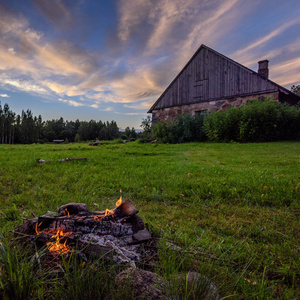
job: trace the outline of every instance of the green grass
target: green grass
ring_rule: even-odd
[[[48,211],[56,211],[59,206],[71,202],[85,202],[91,211],[113,207],[122,189],[123,198],[130,198],[139,210],[139,214],[147,224],[153,235],[162,238],[159,254],[160,262],[156,271],[171,281],[174,274],[191,270],[204,274],[215,282],[222,297],[238,299],[248,298],[259,299],[295,299],[300,297],[300,258],[299,225],[300,174],[299,170],[300,154],[300,142],[290,142],[250,144],[193,143],[177,145],[144,144],[132,143],[108,143],[93,147],[83,144],[45,145],[0,145],[0,231],[8,238],[12,238],[11,230],[22,222],[22,218],[32,218],[32,214],[40,215]],[[54,281],[53,276],[42,278],[47,283],[35,288],[35,297],[61,298],[62,293],[69,291],[69,299],[73,297],[67,283],[71,276],[64,272],[63,280]],[[97,267],[98,280],[104,280],[103,290],[96,294],[104,298],[103,293],[112,287],[115,267],[107,265],[105,269]],[[91,275],[92,270],[89,266],[76,272],[76,287],[81,282],[91,290],[96,291],[95,275]],[[23,264],[26,254],[21,251],[17,255],[20,260],[20,267],[32,275],[34,270]],[[58,158],[86,157],[88,161],[58,162]],[[179,252],[171,250],[166,240],[172,241],[183,249]],[[187,299],[198,299],[188,290],[183,296]],[[51,160],[51,163],[37,164],[36,158]],[[109,299],[117,296],[115,291]],[[0,274],[4,272],[2,263]]]

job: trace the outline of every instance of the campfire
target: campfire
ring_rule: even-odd
[[[151,235],[145,227],[141,218],[137,215],[138,210],[130,199],[122,202],[122,195],[116,203],[116,207],[110,210],[89,212],[85,203],[69,203],[59,207],[57,214],[46,214],[27,221],[15,229],[14,233],[24,235],[28,237],[39,246],[46,246],[50,255],[54,256],[67,255],[75,251],[86,259],[90,256],[99,257],[103,256],[112,258],[116,263],[129,263],[132,267],[137,262],[141,260],[145,254],[144,244],[151,239]]]

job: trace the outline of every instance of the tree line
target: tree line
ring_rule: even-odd
[[[20,143],[24,144],[35,143],[51,142],[54,140],[62,140],[72,142],[84,141],[97,139],[104,140],[111,140],[121,137],[116,121],[106,122],[92,120],[88,121],[79,121],[79,118],[75,121],[66,121],[62,118],[43,121],[41,115],[37,117],[32,114],[31,110],[22,111],[21,115],[18,115],[10,109],[8,104],[6,103],[2,106],[0,101],[0,143],[5,144],[15,144]]]

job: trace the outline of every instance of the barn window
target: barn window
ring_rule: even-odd
[[[195,115],[198,116],[205,116],[208,112],[208,110],[206,109],[202,109],[204,110],[195,111]]]

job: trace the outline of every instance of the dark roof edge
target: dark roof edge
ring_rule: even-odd
[[[291,94],[300,98],[300,96],[287,89],[272,81],[262,76],[256,72],[248,68],[228,57],[222,54],[203,44],[201,44],[201,45],[189,60],[178,74],[174,79],[168,86],[147,112],[147,113],[151,113],[154,108],[156,105],[166,93],[173,84],[177,79],[183,72],[191,62],[194,58],[200,51],[203,47],[204,48],[216,54],[217,55],[222,57],[245,69],[252,73],[253,73],[260,77],[264,80],[266,80],[270,82],[286,93]]]

